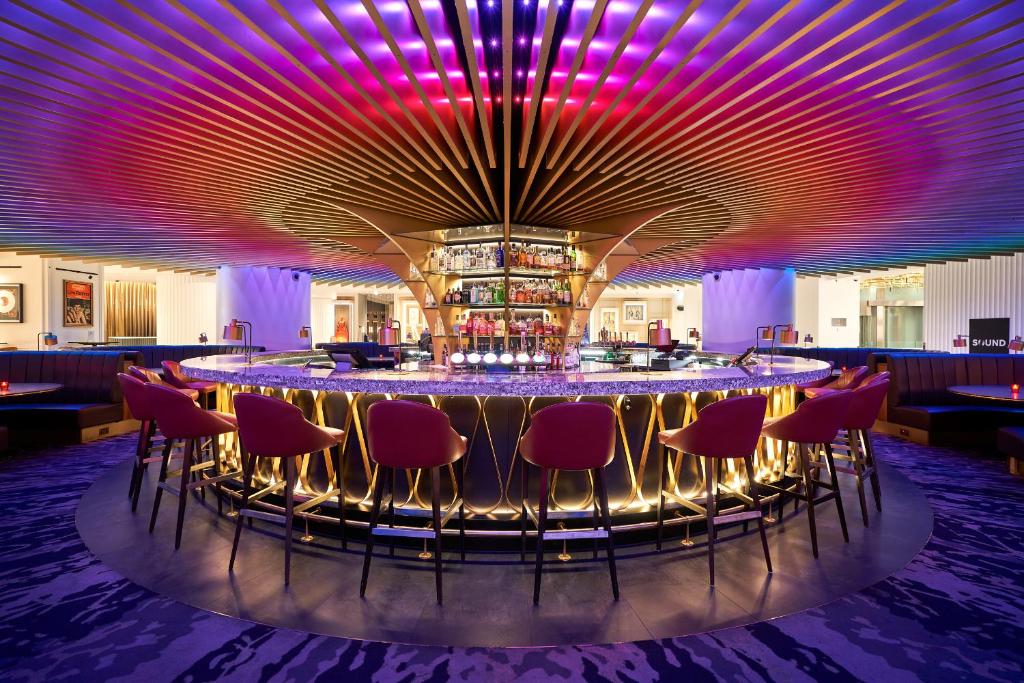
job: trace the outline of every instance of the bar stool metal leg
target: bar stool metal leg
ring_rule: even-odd
[[[664,522],[663,518],[665,503],[665,491],[667,484],[667,474],[669,453],[667,447],[661,445],[659,457],[659,494],[657,508],[657,527],[656,548],[659,553],[662,549]]]
[[[875,500],[876,508],[878,512],[882,512],[881,493],[879,475],[877,469],[877,464],[874,456],[873,445],[869,431],[861,429],[860,434],[863,441],[866,460],[871,471],[870,480],[873,496]]]
[[[292,545],[292,534],[294,519],[294,489],[296,476],[295,457],[286,457],[285,460],[285,549],[285,578],[284,582],[286,586],[290,584],[290,560]]]
[[[859,437],[855,430],[848,431],[848,439],[849,453],[853,471],[856,481],[857,490],[863,524],[865,528],[869,527],[865,487],[864,483],[866,467],[866,459],[861,446],[858,442]]]
[[[717,468],[712,466],[709,458],[705,458],[706,501],[706,519],[710,584],[713,588],[715,584],[714,549],[716,533],[714,520],[716,515],[716,501],[717,495],[715,483],[715,472]]]
[[[457,475],[457,485],[459,500],[459,529],[460,551],[460,557],[463,562],[466,558],[465,541],[465,491],[464,486],[465,482],[466,458],[462,457],[456,469]]]
[[[387,468],[388,484],[387,494],[388,496],[388,509],[389,527],[394,529],[395,523],[395,511],[394,507],[395,495],[395,486],[396,468]],[[395,557],[395,539],[392,535],[389,540],[389,556]]]
[[[753,509],[761,512],[757,519],[761,541],[766,563],[768,573],[773,572],[767,538],[763,513],[761,506],[752,458],[748,456],[744,458],[744,462],[748,480],[749,494],[753,504]]]
[[[255,467],[255,457],[248,456],[243,451],[241,454],[242,459],[243,477],[243,487],[241,503],[236,518],[234,536],[231,554],[229,562],[229,572],[233,570],[243,525],[244,511],[248,509],[249,501],[249,497],[252,491],[252,480]]]
[[[431,481],[431,496],[434,537],[435,583],[437,604],[443,604],[442,567],[442,535],[440,505],[440,467],[435,467],[430,469]]]
[[[385,486],[385,481],[386,473],[381,471],[383,466],[378,466],[377,475],[375,484],[373,501],[367,534],[366,543],[360,588],[360,597],[364,597],[367,585],[374,543],[373,529],[377,526],[379,522],[381,503]]]
[[[211,439],[211,452],[213,464],[213,472],[215,477],[219,476],[222,470],[221,465],[219,436],[213,436]],[[223,503],[222,486],[219,480],[214,483],[217,501],[218,516],[223,516]]]
[[[154,530],[162,496],[163,488],[159,485],[166,481],[168,467],[173,445],[173,439],[166,439],[161,458],[161,466],[158,481],[158,485],[155,492],[153,505],[149,527],[149,531],[151,534]]]
[[[131,495],[131,509],[133,513],[137,510],[138,501],[140,496],[142,481],[144,475],[148,464],[147,462],[156,432],[156,425],[155,421],[149,421],[147,429],[147,433],[142,452],[136,466],[133,470],[133,479]]]
[[[521,535],[521,562],[525,562],[526,546],[527,518],[528,478],[527,463],[520,457],[520,496],[521,500],[520,511]]]
[[[196,439],[186,439],[182,456],[182,467],[180,485],[178,499],[178,506],[176,530],[175,535],[175,551],[180,548],[184,522],[185,512],[188,497],[190,478],[192,473],[193,455],[196,450]]]
[[[818,548],[815,515],[815,504],[813,492],[812,476],[808,460],[807,449],[806,445],[801,443],[797,447],[800,467],[803,475],[804,495],[806,496],[807,508],[807,515],[812,546],[812,554],[816,559],[818,556]]]
[[[341,462],[340,445],[330,449],[330,455],[335,475],[335,485],[338,490],[338,511],[341,539],[341,546],[343,550],[347,549],[346,519],[345,512],[345,491],[343,483],[343,478],[341,470]]]
[[[534,606],[539,604],[541,578],[543,558],[543,551],[544,531],[546,523],[548,506],[549,471],[541,468],[539,480],[539,506],[537,532],[534,591]]]
[[[824,444],[825,456],[828,470],[830,474],[831,485],[840,522],[842,533],[844,538],[844,542],[849,543],[849,536],[844,507],[836,469],[833,456],[831,444]]]
[[[600,496],[600,504],[602,512],[603,525],[607,535],[606,552],[614,600],[618,600],[620,596],[618,583],[614,549],[614,544],[610,522],[610,514],[606,487],[603,468],[599,468],[594,473]]]

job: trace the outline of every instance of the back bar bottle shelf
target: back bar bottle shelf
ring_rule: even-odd
[[[592,283],[605,283],[604,266],[592,245],[607,241],[608,235],[533,226],[511,225],[507,231],[502,224],[442,229],[403,234],[411,264],[408,283],[425,283],[425,299],[436,305],[437,316],[434,324],[435,362],[448,362],[456,352],[463,358],[471,353],[528,354],[531,359],[544,357],[539,366],[563,368],[566,358],[578,358],[576,351],[589,313]]]

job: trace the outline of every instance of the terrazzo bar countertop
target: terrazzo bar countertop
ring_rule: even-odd
[[[249,366],[242,355],[219,355],[185,360],[181,363],[187,374],[198,379],[251,386],[329,391],[457,396],[558,396],[648,394],[713,391],[797,384],[824,378],[832,372],[827,363],[801,358],[776,356],[774,364],[770,366],[765,358],[760,364],[739,368],[711,368],[657,372],[631,372],[595,371],[606,365],[585,363],[579,372],[561,372],[493,374],[452,374],[442,367],[431,366],[421,369],[414,363],[403,365],[403,370],[335,370],[297,365],[280,365],[267,362],[293,356],[310,356],[310,351],[298,353],[257,354]]]

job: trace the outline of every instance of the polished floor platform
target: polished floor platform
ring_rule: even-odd
[[[365,600],[357,595],[363,545],[354,543],[343,553],[336,539],[316,539],[311,545],[296,544],[290,587],[284,587],[282,528],[262,521],[244,535],[234,575],[226,571],[234,523],[194,498],[190,501],[182,550],[173,551],[174,499],[166,501],[154,534],[147,533],[155,471],[146,480],[138,513],[132,515],[124,493],[131,466],[128,462],[108,470],[83,494],[76,516],[77,529],[88,547],[106,566],[156,593],[212,612],[311,633],[408,644],[467,646],[541,646],[621,642],[688,635],[762,621],[825,604],[883,579],[904,567],[926,545],[932,530],[932,512],[922,492],[895,469],[883,466],[884,513],[872,513],[870,529],[861,526],[854,489],[845,490],[852,542],[844,545],[833,505],[819,507],[820,560],[812,559],[804,508],[794,515],[790,503],[782,522],[768,528],[775,573],[767,576],[756,531],[743,535],[738,527],[727,530],[716,555],[717,588],[709,589],[703,536],[695,537],[696,545],[685,549],[673,538],[660,555],[647,545],[621,547],[618,555],[622,600],[613,601],[603,558],[593,562],[589,544],[570,548],[571,561],[558,561],[558,544],[550,545],[539,608],[531,605],[532,563],[520,564],[517,555],[470,554],[467,563],[446,555],[445,574],[446,603],[438,607],[433,600],[432,562],[419,559],[415,549],[399,549],[394,559],[385,550],[377,557]]]

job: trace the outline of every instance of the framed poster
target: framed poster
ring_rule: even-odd
[[[647,320],[647,304],[643,301],[627,301],[623,303],[623,319],[625,324],[645,324]]]
[[[986,318],[982,319],[969,319],[970,353],[1009,353],[1010,318]]]
[[[63,280],[63,318],[65,327],[88,327],[93,325],[93,283],[87,282]]]
[[[23,323],[23,285],[19,283],[14,284],[0,283],[0,322],[9,323]]]
[[[354,302],[350,301],[346,301],[342,302],[336,301],[334,309],[334,332],[331,337],[331,342],[350,342],[350,332],[353,321]]]
[[[619,311],[618,308],[605,307],[600,310],[600,322],[601,328],[609,332],[618,332]]]

